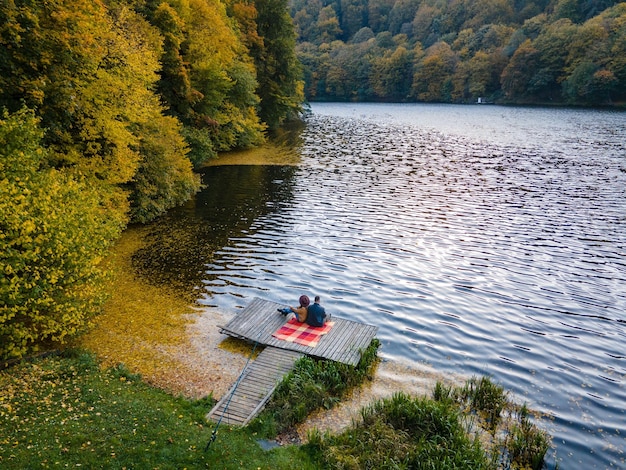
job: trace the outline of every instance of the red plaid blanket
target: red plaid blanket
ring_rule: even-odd
[[[326,334],[330,331],[334,324],[332,321],[328,322],[322,327],[314,327],[307,324],[298,322],[295,318],[292,318],[274,333],[273,336],[279,339],[300,344],[306,346],[314,347],[319,343],[321,336]]]

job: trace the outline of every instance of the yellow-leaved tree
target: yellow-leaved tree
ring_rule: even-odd
[[[179,121],[165,114],[156,91],[162,39],[157,29],[124,5],[105,4],[98,0],[48,0],[44,2],[18,0],[0,3],[0,108],[5,110],[0,152],[0,358],[17,357],[44,347],[61,344],[87,326],[89,318],[96,313],[102,299],[103,285],[100,261],[110,243],[115,240],[132,215],[135,220],[147,221],[189,198],[199,188],[199,177],[193,174]],[[24,107],[34,111],[20,111]]]
[[[160,72],[159,91],[169,108],[170,113],[181,120],[184,125],[184,135],[191,147],[190,158],[196,165],[214,156],[216,152],[252,146],[262,142],[265,128],[258,116],[259,97],[254,93],[257,86],[255,67],[233,21],[227,16],[225,5],[218,0],[178,0],[157,2],[143,12],[150,22],[157,27],[165,39],[162,59],[163,67]]]
[[[46,151],[40,146],[43,134],[33,113],[23,110],[10,116],[6,111],[0,120],[0,358],[4,360],[23,356],[28,353],[62,344],[85,328],[90,318],[96,314],[103,299],[103,273],[100,263],[110,243],[119,236],[122,226],[121,221],[109,216],[97,192],[91,190],[87,181],[69,170],[46,168]]]
[[[101,0],[50,0],[45,2],[17,1],[0,4],[0,21],[3,25],[0,39],[0,105],[14,112],[24,105],[36,110],[46,131],[42,144],[48,148],[48,165],[68,169],[91,179],[92,188],[99,191],[113,217],[127,218],[129,207],[128,195],[132,193],[134,212],[143,220],[151,219],[188,197],[200,186],[186,158],[187,148],[180,135],[180,125],[164,115],[164,110],[154,90],[159,77],[162,36],[145,19],[124,5],[105,5]],[[135,185],[137,172],[142,168],[159,165],[166,171],[159,173],[144,171],[141,185]],[[153,145],[155,126],[169,130],[159,137],[161,145]],[[145,197],[139,193],[142,187],[150,189],[150,194]],[[153,199],[149,207],[140,207],[148,198]],[[146,182],[148,175],[156,180]]]

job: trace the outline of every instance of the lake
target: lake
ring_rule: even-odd
[[[378,325],[382,356],[391,360],[429,364],[444,374],[488,375],[513,393],[513,398],[546,415],[540,424],[553,436],[556,452],[549,451],[548,462],[552,469],[556,458],[561,468],[626,468],[626,199],[626,113],[612,111],[467,105],[333,104],[312,104],[306,127],[280,150],[296,158],[297,165],[219,165],[202,170],[205,189],[190,203],[171,212],[150,227],[149,246],[134,258],[139,270],[162,282],[181,286],[206,307],[235,312],[257,297],[293,305],[301,293],[322,295],[322,304],[333,314]]]

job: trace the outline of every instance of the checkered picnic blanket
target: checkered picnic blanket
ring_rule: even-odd
[[[319,343],[321,336],[327,334],[335,324],[331,320],[321,327],[314,327],[307,324],[298,322],[295,318],[292,318],[274,333],[273,336],[281,340],[292,342],[306,346],[314,347]]]

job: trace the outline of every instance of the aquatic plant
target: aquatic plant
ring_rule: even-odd
[[[539,430],[530,420],[530,413],[525,404],[519,410],[517,414],[517,419],[505,439],[505,447],[508,453],[508,457],[513,464],[519,468],[530,468],[534,470],[538,470],[542,468],[544,457],[549,447],[549,441],[545,433]]]
[[[507,394],[502,386],[493,383],[489,377],[484,376],[482,377],[473,377],[466,382],[465,386],[461,388],[458,392],[460,399],[469,401],[469,406],[481,414],[486,420],[493,435],[501,419],[502,412],[507,404],[508,400]]]
[[[337,436],[327,435],[323,437],[315,432],[309,435],[309,445],[322,454],[325,464],[331,468],[353,469],[372,468],[460,468],[489,469],[489,460],[481,448],[479,440],[470,436],[466,433],[459,416],[461,411],[452,403],[436,401],[426,397],[414,398],[404,393],[396,393],[390,398],[377,401],[362,409],[362,421]]]
[[[362,420],[338,435],[322,434],[316,430],[308,434],[308,445],[313,453],[319,453],[326,467],[345,469],[380,468],[423,468],[508,470],[513,469],[540,469],[549,446],[548,435],[532,423],[526,405],[520,407],[509,401],[504,389],[487,377],[473,377],[460,387],[451,387],[438,382],[433,389],[432,397],[412,397],[403,393],[396,393],[391,398],[379,400],[362,409]]]

